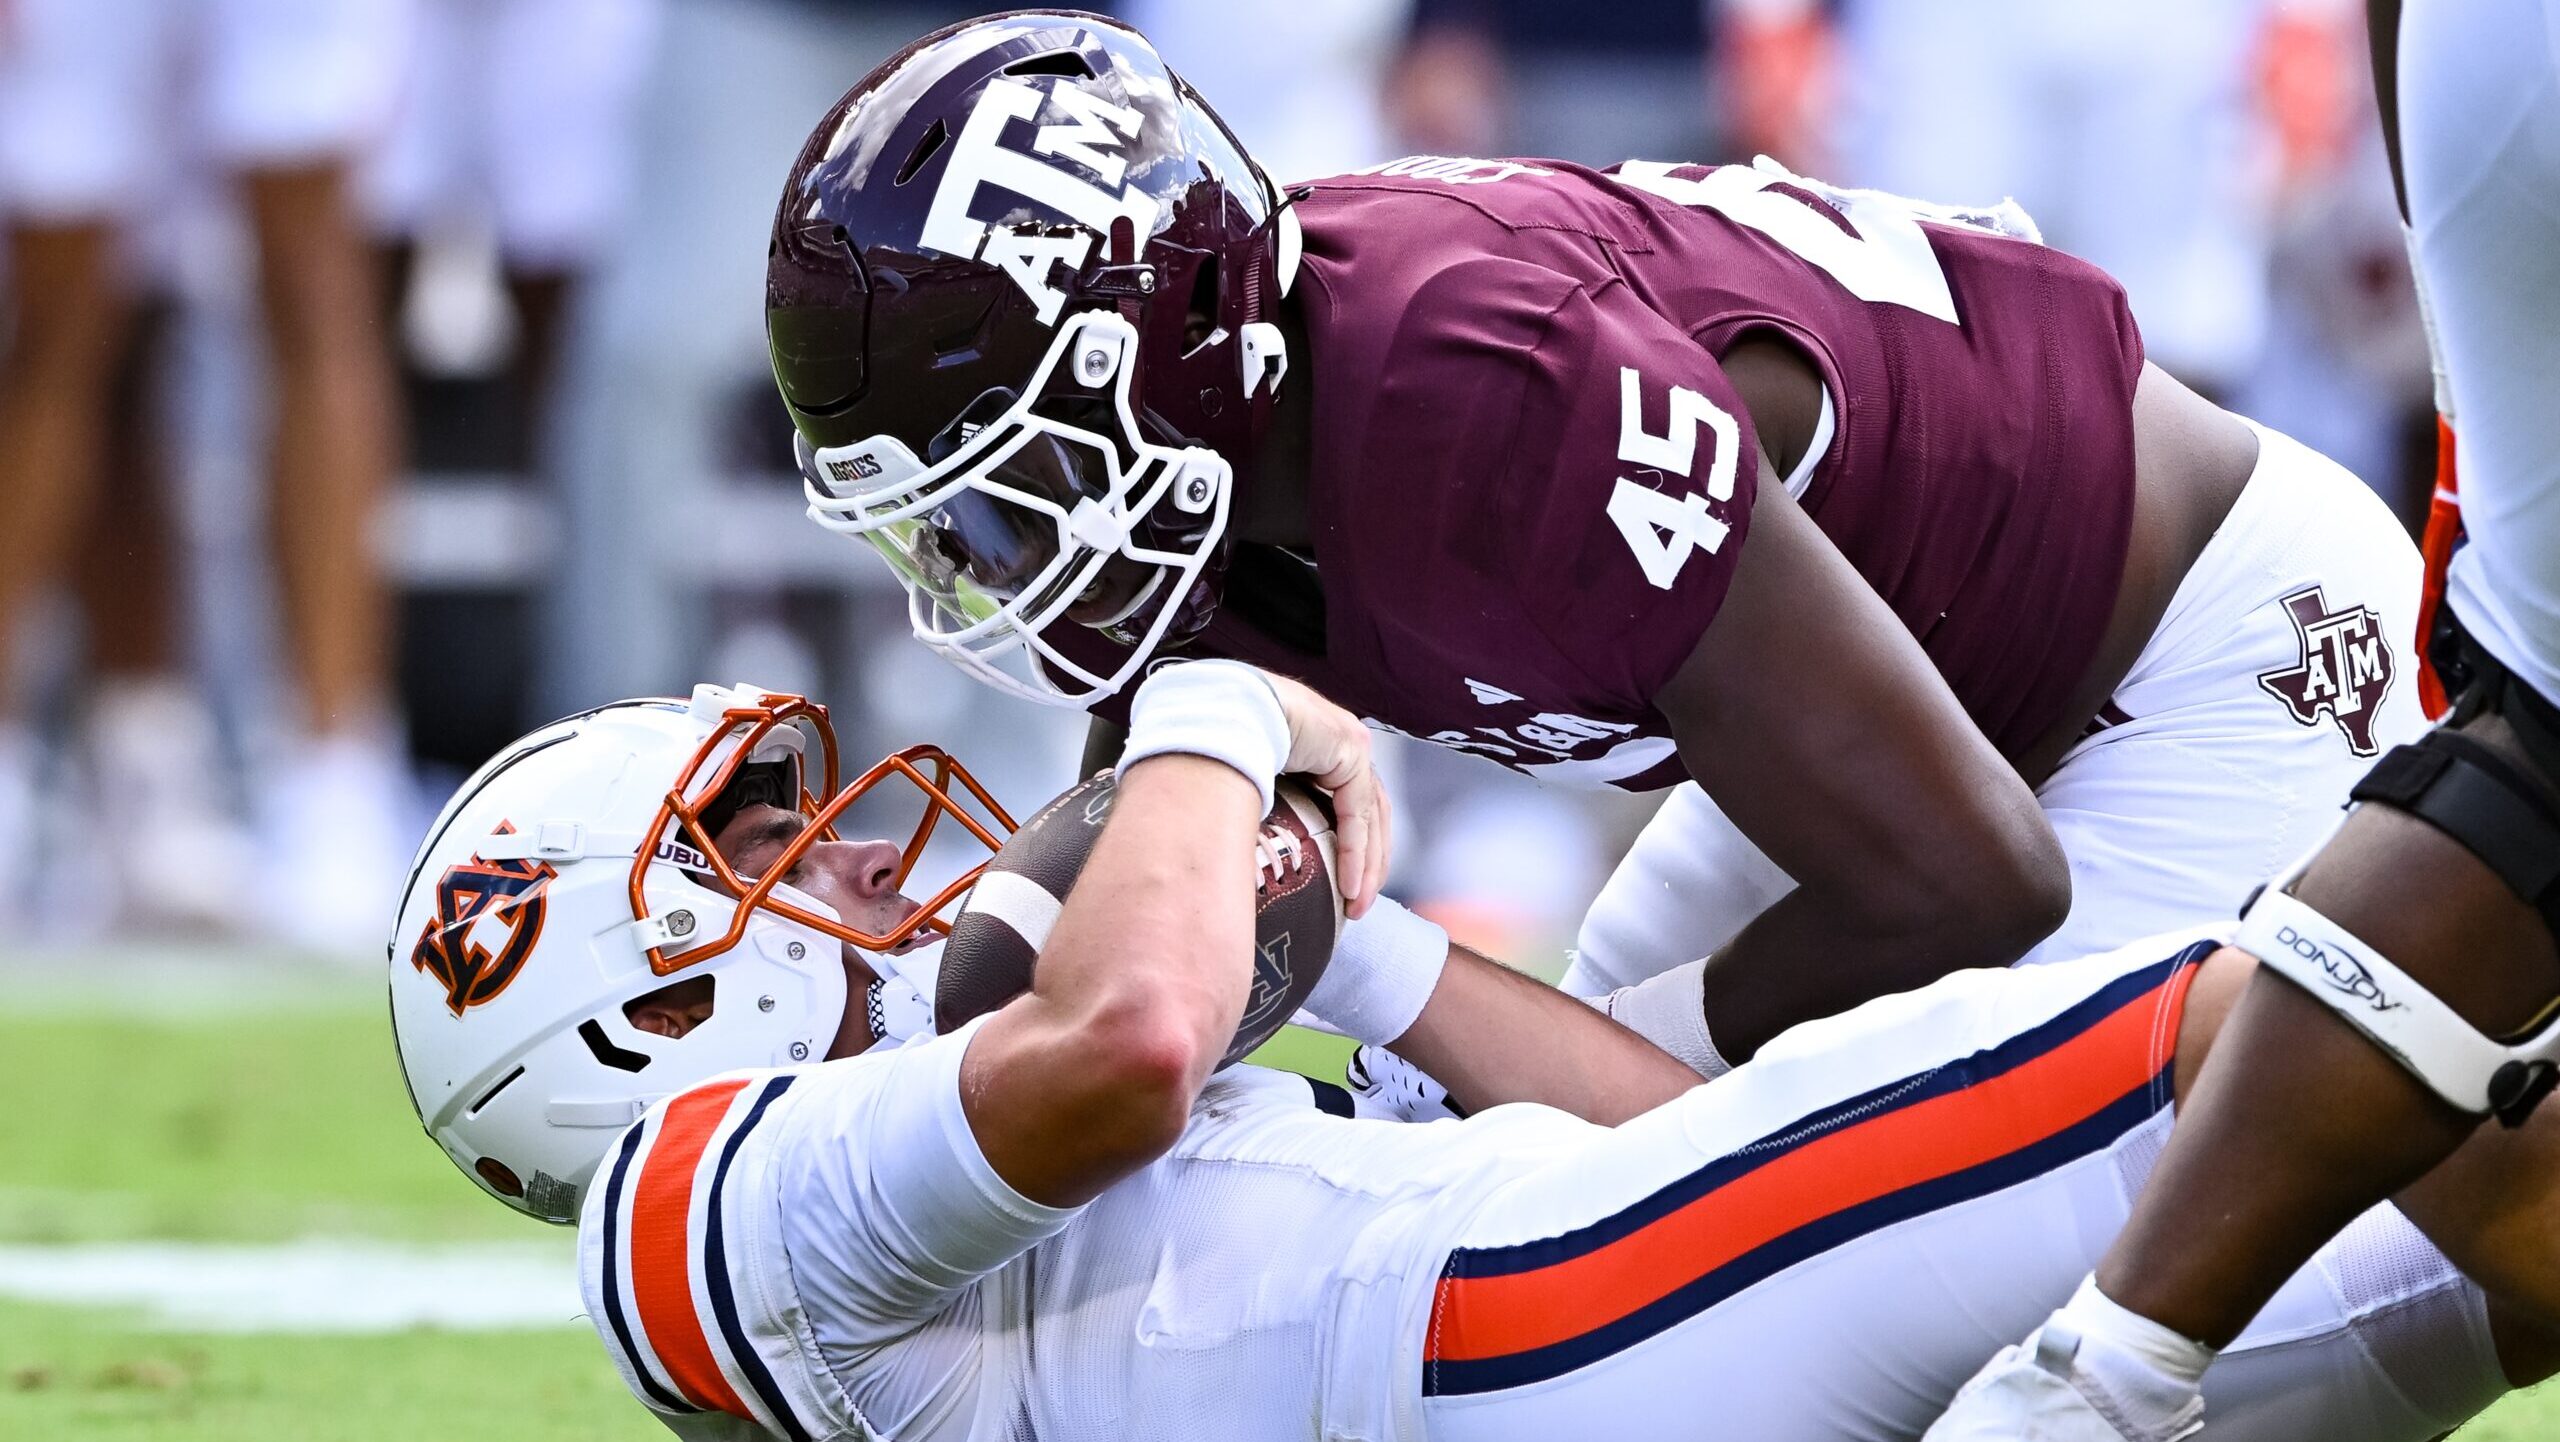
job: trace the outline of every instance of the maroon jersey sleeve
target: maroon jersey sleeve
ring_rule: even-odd
[[[1712,354],[1617,281],[1575,287],[1554,312],[1536,352],[1499,494],[1509,545],[1508,565],[1523,616],[1587,680],[1593,702],[1641,713],[1689,656],[1720,607],[1744,545],[1758,478],[1759,448],[1748,413]]]

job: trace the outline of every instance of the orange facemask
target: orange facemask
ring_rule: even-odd
[[[925,807],[904,847],[892,885],[901,891],[939,826],[947,817],[993,855],[1016,828],[1012,818],[958,761],[931,744],[894,752],[839,789],[838,745],[825,707],[794,694],[764,693],[758,703],[729,708],[671,787],[633,861],[629,886],[635,920],[651,919],[643,882],[662,845],[672,842],[697,851],[706,864],[694,874],[738,900],[726,932],[671,954],[665,945],[646,950],[653,971],[662,977],[724,953],[742,940],[751,916],[760,908],[868,951],[886,953],[925,931],[948,935],[950,911],[977,881],[986,861],[972,865],[884,933],[868,933],[773,894],[776,887],[813,845],[838,838],[833,824],[852,804],[897,777],[922,791]],[[810,822],[755,879],[740,877],[720,852],[704,816],[778,731],[795,727],[816,738],[822,764],[822,787],[815,793],[805,784],[805,764],[791,768],[797,807]]]

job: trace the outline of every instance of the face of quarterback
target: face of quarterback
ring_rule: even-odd
[[[802,853],[783,881],[833,910],[846,925],[874,935],[887,932],[920,907],[894,887],[902,850],[884,839],[817,841]],[[760,803],[742,805],[713,838],[716,847],[742,879],[759,879],[810,822],[801,811]],[[625,1013],[637,1029],[678,1039],[713,1014],[714,979],[707,974],[676,982],[629,1003]],[[848,943],[842,949],[849,1003],[829,1058],[858,1054],[872,1043],[861,999],[878,976],[862,952]],[[905,946],[921,945],[933,936],[921,930]]]

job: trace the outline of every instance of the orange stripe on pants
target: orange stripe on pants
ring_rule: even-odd
[[[2436,613],[2443,600],[2448,582],[2449,566],[2463,529],[2458,494],[2457,444],[2454,430],[2440,415],[2437,420],[2438,454],[2435,483],[2421,544],[2424,570],[2414,649],[2418,658],[2421,705],[2428,719],[2440,720],[2449,709],[2449,699],[2430,659]]]
[[[2162,1004],[2178,1008],[2195,968],[2181,967],[2168,979],[2064,1043],[1990,1080],[1872,1117],[1808,1143],[1583,1256],[1524,1272],[1439,1280],[1429,1358],[1453,1362],[1507,1356],[1562,1343],[1621,1319],[1768,1242],[1852,1207],[2019,1151],[2088,1118],[2151,1080],[2163,1059],[2155,1054]]]
[[[689,1222],[696,1175],[708,1142],[746,1082],[742,1079],[707,1086],[671,1101],[639,1175],[629,1207],[631,1283],[641,1325],[650,1346],[686,1398],[696,1405],[752,1420],[753,1415],[726,1380],[712,1352],[694,1303],[691,1280],[692,1237]]]

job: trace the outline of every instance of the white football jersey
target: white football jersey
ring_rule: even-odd
[[[611,1148],[584,1217],[581,1267],[590,1314],[629,1387],[687,1439],[819,1438],[1401,1442],[1645,1436],[1694,1442],[1908,1442],[1988,1354],[2067,1299],[2115,1233],[2170,1130],[2170,1081],[2187,983],[2220,934],[2191,931],[2057,966],[1967,972],[1788,1033],[1743,1067],[1612,1130],[1523,1104],[1424,1125],[1356,1118],[1340,1089],[1243,1066],[1211,1079],[1174,1151],[1077,1211],[1030,1204],[994,1174],[962,1116],[957,1075],[974,1027],[887,1053],[713,1080],[658,1105]],[[2205,1385],[2222,1442],[2422,1442],[2452,1429],[2504,1389],[2480,1291],[2388,1207],[2331,1243],[2224,1355]]]
[[[1551,1108],[1510,1105],[1470,1120],[1419,1126],[1353,1117],[1347,1093],[1289,1073],[1239,1066],[1211,1079],[1173,1151],[1082,1209],[1048,1209],[1019,1196],[987,1164],[962,1114],[957,1071],[977,1023],[948,1036],[807,1068],[728,1075],[659,1103],[611,1149],[581,1225],[581,1273],[590,1315],[628,1386],[679,1434],[691,1438],[1074,1439],[1388,1437],[1410,1401],[1438,1264],[1472,1197],[1602,1130]]]

